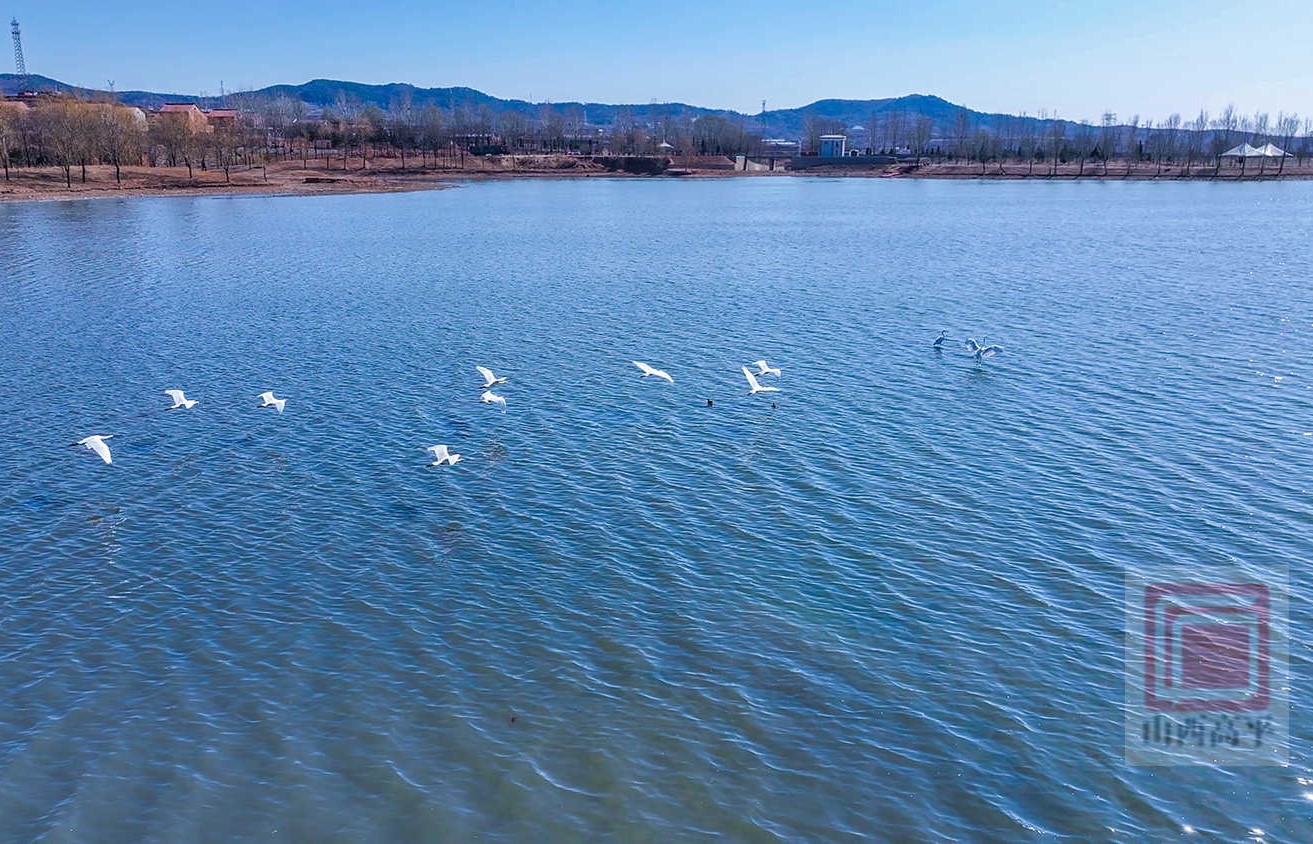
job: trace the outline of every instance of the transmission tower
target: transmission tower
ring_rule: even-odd
[[[14,49],[14,55],[16,71],[18,78],[18,86],[17,93],[23,93],[27,87],[28,79],[22,47],[20,26],[15,17],[11,22],[11,30]]]

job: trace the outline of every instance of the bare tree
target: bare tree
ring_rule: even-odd
[[[566,150],[570,151],[577,139],[584,134],[586,127],[586,116],[583,108],[577,105],[569,105],[564,109],[563,118]],[[663,140],[668,140],[674,136],[673,126],[674,121],[669,114],[663,113],[657,121]]]
[[[1097,143],[1097,137],[1095,129],[1089,122],[1083,120],[1076,127],[1072,141],[1079,164],[1077,178],[1083,176],[1086,163],[1095,150]]]
[[[75,162],[80,166],[80,183],[87,183],[87,166],[95,160],[99,153],[99,140],[98,136],[99,124],[96,107],[89,103],[81,101],[77,101],[71,104],[73,127],[73,144]]]
[[[71,167],[79,160],[84,144],[85,128],[82,124],[80,112],[83,104],[70,98],[61,98],[53,102],[43,104],[36,113],[37,124],[54,163],[64,171],[66,186],[71,188]]]
[[[1218,127],[1223,133],[1223,141],[1229,149],[1234,144],[1235,134],[1239,127],[1239,118],[1234,104],[1229,104],[1218,117]]]
[[[1158,171],[1154,174],[1157,176],[1161,171],[1164,162],[1175,162],[1179,131],[1182,124],[1182,119],[1179,113],[1173,113],[1164,121],[1160,125],[1158,149]]]
[[[153,142],[163,148],[168,166],[177,166],[181,162],[188,168],[189,179],[193,178],[193,161],[196,139],[190,122],[185,114],[165,113],[158,116],[151,133]]]
[[[514,153],[517,149],[521,150],[525,149],[530,133],[528,118],[522,113],[512,110],[508,110],[500,113],[497,130],[509,152]]]
[[[224,172],[226,183],[231,183],[231,168],[236,162],[242,146],[242,137],[239,127],[232,125],[222,125],[216,127],[207,137],[208,142],[215,155],[216,163]]]
[[[429,105],[423,109],[418,118],[417,125],[418,142],[422,150],[426,150],[433,155],[433,167],[437,166],[438,153],[447,146],[448,136],[444,114],[441,109],[433,105]]]
[[[114,167],[116,184],[121,185],[121,167],[126,162],[136,160],[139,165],[146,137],[145,117],[139,118],[137,110],[106,103],[98,106],[98,135],[100,151],[104,158]]]
[[[1263,146],[1270,142],[1270,118],[1268,112],[1257,112],[1252,120],[1253,146]],[[1259,158],[1260,166],[1260,175],[1264,174],[1267,158],[1265,154]]]
[[[564,143],[565,127],[564,117],[549,105],[545,105],[540,108],[539,119],[546,151],[557,151],[561,149]]]
[[[1125,160],[1126,164],[1123,178],[1129,177],[1141,157],[1141,141],[1140,137],[1141,119],[1139,114],[1135,114],[1126,123],[1123,131],[1124,135]]]
[[[1051,162],[1050,177],[1056,176],[1058,164],[1066,142],[1066,126],[1056,115],[1046,123],[1046,138],[1047,154],[1051,156]]]
[[[821,117],[812,113],[807,113],[804,117],[803,130],[807,154],[815,154],[819,151],[820,137],[826,134],[834,134],[842,132],[844,128],[843,122],[830,118]]]
[[[638,154],[649,146],[650,139],[645,127],[631,109],[621,109],[617,114],[612,125],[612,136],[611,143],[613,151],[623,154]],[[695,143],[690,139],[690,150]]]
[[[17,116],[16,112],[0,104],[0,162],[3,166],[6,181],[10,180],[11,155],[19,134]]]
[[[1245,116],[1239,116],[1237,119],[1237,130],[1246,143],[1250,142],[1255,139],[1252,134],[1254,125],[1252,118]],[[1249,156],[1240,156],[1241,170],[1240,176],[1242,179],[1245,175]]]
[[[1256,146],[1261,142],[1265,143],[1269,140],[1270,120],[1269,112],[1256,112],[1250,124],[1253,135],[1252,143]]]
[[[885,112],[883,119],[882,145],[887,150],[891,150],[895,152],[902,146],[905,133],[908,127],[905,126],[906,119],[902,108],[896,108]],[[874,138],[874,129],[877,118],[874,112],[871,117],[871,137]]]
[[[969,158],[970,154],[969,142],[971,133],[972,125],[970,113],[964,108],[959,108],[955,110],[953,119],[954,157],[958,159]]]
[[[982,128],[977,130],[970,140],[967,159],[973,158],[981,164],[981,176],[987,175],[987,163],[993,159],[993,146],[994,136],[986,130]]]
[[[1279,111],[1276,123],[1276,131],[1281,143],[1282,155],[1279,166],[1278,176],[1284,172],[1285,161],[1300,127],[1300,117],[1294,113],[1288,114]]]
[[[1027,162],[1027,176],[1032,175],[1038,146],[1038,123],[1023,114],[1020,120],[1017,143],[1018,155]]]
[[[916,157],[918,166],[925,155],[933,133],[933,121],[928,115],[919,115],[912,127],[910,139],[911,150]]]
[[[282,142],[288,144],[297,133],[296,128],[304,116],[305,109],[304,104],[300,99],[295,99],[285,94],[279,94],[261,102],[252,104],[258,112],[265,128]]]
[[[1116,114],[1110,111],[1105,111],[1102,116],[1099,129],[1098,150],[1102,165],[1102,173],[1105,177],[1108,173],[1108,162],[1115,154],[1117,143],[1117,121]]]
[[[1194,160],[1201,152],[1208,128],[1210,124],[1208,111],[1201,109],[1197,117],[1186,126],[1186,162],[1185,175],[1190,177]]]

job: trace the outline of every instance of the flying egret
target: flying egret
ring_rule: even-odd
[[[462,455],[449,452],[448,446],[440,444],[428,447],[426,451],[432,455],[435,459],[431,466],[439,466],[447,463],[453,466],[462,459]]]
[[[107,464],[112,464],[112,458],[110,450],[105,441],[115,435],[93,435],[71,444],[71,446],[82,446],[93,452],[97,455]]]
[[[673,377],[663,370],[656,369],[643,362],[633,361],[633,364],[642,371],[642,377],[646,377],[653,376],[664,379],[673,384]]]
[[[279,399],[275,397],[272,391],[267,391],[258,396],[261,401],[260,407],[274,407],[280,414],[284,410],[286,399]]]
[[[758,367],[759,371],[755,374],[760,376],[771,375],[779,377],[782,374],[780,368],[770,367],[765,360],[758,360],[751,365]]]
[[[505,397],[500,395],[495,394],[489,390],[486,390],[480,397],[480,401],[484,403],[495,403],[500,404],[505,412],[507,401]]]
[[[946,330],[941,330],[938,337],[933,343],[933,347],[936,349],[941,349],[946,339],[948,339]]]
[[[175,389],[170,389],[163,392],[172,399],[174,403],[168,410],[174,410],[182,408],[190,409],[199,403],[195,400],[190,400],[185,397],[184,391]]]
[[[781,391],[776,387],[767,387],[761,386],[752,372],[746,367],[741,368],[750,386],[750,395],[760,392],[776,392]]]
[[[975,358],[978,364],[986,357],[991,357],[1003,351],[1003,347],[996,345],[981,346],[974,338],[969,338],[964,345]]]
[[[484,388],[485,390],[495,385],[505,383],[508,379],[504,377],[496,377],[491,370],[483,366],[476,366],[477,371],[482,375],[485,380]]]

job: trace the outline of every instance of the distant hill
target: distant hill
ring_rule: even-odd
[[[304,102],[310,109],[321,110],[345,102],[361,107],[372,106],[387,110],[407,101],[414,109],[434,105],[447,110],[466,109],[473,111],[512,112],[538,118],[548,107],[562,114],[580,111],[588,125],[608,127],[625,111],[638,123],[652,124],[660,120],[715,115],[743,123],[746,129],[768,136],[796,139],[802,135],[808,118],[832,121],[846,128],[868,125],[873,115],[882,120],[897,114],[909,124],[923,116],[931,119],[936,136],[949,133],[964,109],[975,127],[999,127],[1003,122],[1021,119],[1038,123],[1050,122],[969,110],[932,95],[915,94],[894,98],[863,100],[823,99],[801,108],[772,110],[753,115],[680,103],[614,104],[569,102],[536,103],[498,98],[468,87],[422,88],[402,83],[374,84],[318,79],[299,85],[281,84],[220,98],[138,91],[116,91],[118,101],[146,108],[157,108],[167,102],[195,102],[206,108],[283,95]],[[106,92],[72,86],[49,77],[30,75],[28,84],[35,90],[73,93],[84,96],[102,95]],[[0,73],[0,90],[9,95],[17,91],[17,75]]]

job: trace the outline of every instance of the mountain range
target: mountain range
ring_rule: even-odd
[[[803,134],[807,117],[831,120],[848,127],[867,125],[873,115],[900,113],[908,123],[920,116],[930,117],[937,133],[948,132],[964,110],[975,127],[991,127],[1016,118],[1009,115],[973,111],[933,95],[915,94],[900,97],[864,100],[822,99],[800,108],[769,110],[754,115],[681,103],[612,104],[569,102],[534,103],[513,99],[501,99],[468,87],[423,88],[403,83],[373,84],[319,79],[298,85],[281,84],[220,97],[204,97],[143,91],[117,91],[113,94],[120,102],[153,110],[168,102],[196,102],[204,109],[282,95],[302,101],[312,110],[330,108],[342,101],[386,110],[408,99],[414,109],[434,105],[450,110],[486,108],[494,112],[514,111],[533,118],[549,107],[558,111],[581,110],[588,125],[609,127],[623,111],[640,123],[653,123],[662,118],[682,118],[715,115],[743,123],[749,130],[770,136],[796,139]],[[29,75],[29,89],[100,97],[108,92],[78,87],[45,76]],[[8,95],[18,90],[19,78],[13,74],[0,74],[0,91]],[[1048,123],[1034,118],[1020,119]]]

